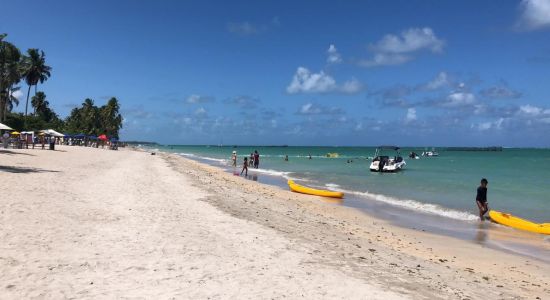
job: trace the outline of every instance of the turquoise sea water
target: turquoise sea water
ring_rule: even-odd
[[[539,222],[550,222],[550,149],[505,149],[501,152],[483,152],[439,151],[440,157],[423,157],[417,161],[406,157],[411,150],[420,154],[424,148],[403,148],[400,153],[406,158],[407,166],[402,172],[391,174],[371,173],[368,168],[371,161],[366,158],[373,156],[375,148],[367,147],[243,147],[189,146],[162,146],[160,150],[177,153],[193,158],[200,158],[218,166],[229,167],[231,152],[235,149],[239,156],[238,165],[242,165],[243,157],[257,149],[260,154],[260,169],[257,173],[291,178],[306,185],[342,190],[352,194],[408,209],[420,211],[460,220],[476,220],[477,208],[475,204],[475,195],[480,179],[484,177],[489,180],[488,200],[491,208],[507,212]],[[339,153],[339,158],[325,158],[326,153]],[[285,154],[289,156],[289,162],[284,161]]]
[[[371,173],[369,169],[370,159],[374,154],[375,147],[267,147],[241,146],[237,147],[197,146],[158,146],[158,150],[177,154],[222,168],[228,172],[239,173],[245,156],[257,149],[260,154],[260,166],[259,170],[249,169],[249,179],[286,188],[286,179],[292,179],[301,184],[314,187],[344,191],[346,195],[341,204],[363,209],[367,212],[404,226],[452,236],[550,261],[550,238],[537,234],[523,232],[497,225],[479,222],[475,198],[480,179],[484,177],[489,181],[488,199],[490,208],[509,213],[538,222],[550,222],[550,149],[505,149],[500,152],[471,152],[438,150],[440,157],[423,157],[417,160],[408,159],[409,152],[423,153],[424,148],[402,148],[401,153],[407,164],[404,170],[398,173]],[[233,150],[238,152],[238,168],[231,167],[230,157]],[[339,158],[327,158],[326,153],[339,153]],[[283,160],[287,154],[290,160]]]

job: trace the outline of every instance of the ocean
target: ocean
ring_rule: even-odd
[[[479,221],[475,197],[481,178],[488,178],[488,200],[490,209],[506,212],[537,222],[550,222],[550,149],[506,149],[496,152],[468,151],[448,151],[437,149],[439,157],[422,157],[418,160],[407,158],[411,151],[421,154],[425,148],[403,148],[399,151],[408,163],[403,171],[396,173],[373,173],[369,171],[370,158],[374,155],[375,147],[316,147],[210,146],[158,146],[158,150],[174,153],[220,167],[229,172],[239,171],[244,157],[257,150],[260,154],[260,166],[258,170],[249,169],[249,179],[286,188],[286,179],[292,179],[301,184],[313,187],[343,191],[347,195],[341,204],[358,208],[401,225],[479,241]],[[538,234],[520,233],[503,228],[487,225],[482,230],[490,232],[500,231],[499,238],[508,234],[509,238],[488,241],[494,244],[500,244],[503,248],[536,256],[549,256],[550,240]],[[230,167],[230,155],[235,150],[239,156],[237,169]],[[327,158],[326,153],[338,153],[338,158]],[[393,157],[395,151],[391,150],[387,153]],[[288,162],[284,159],[288,154]]]

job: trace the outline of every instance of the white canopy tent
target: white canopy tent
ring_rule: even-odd
[[[41,130],[40,132],[44,133],[44,134],[53,136],[58,137],[64,137],[64,134],[62,134],[52,129],[47,129],[45,130]]]
[[[4,124],[0,123],[0,130],[14,130],[8,126]]]

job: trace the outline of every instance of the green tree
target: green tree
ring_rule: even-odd
[[[41,91],[35,94],[31,99],[31,105],[34,109],[34,114],[36,115],[37,113],[44,112],[44,109],[48,107],[49,103],[46,99],[46,94]]]
[[[121,127],[122,129],[122,117],[119,112],[120,108],[118,101],[114,96],[105,105],[100,108],[100,113],[102,128],[104,133],[109,136],[118,138],[119,136],[118,134]]]
[[[23,75],[28,86],[28,90],[26,102],[25,112],[25,116],[27,116],[29,99],[31,87],[35,85],[35,95],[36,93],[36,87],[38,83],[42,83],[47,80],[50,76],[51,67],[46,65],[45,60],[45,56],[44,52],[34,48],[26,50],[28,55],[24,58],[23,69]]]
[[[21,78],[21,65],[22,57],[18,48],[5,40],[7,34],[0,34],[0,120],[5,121],[6,112],[10,106],[13,107],[13,103],[19,103],[17,102],[13,102],[12,93],[16,84],[20,82]]]

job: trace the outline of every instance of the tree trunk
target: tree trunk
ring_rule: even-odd
[[[31,86],[29,84],[28,91],[26,101],[25,114],[25,118],[26,118],[28,110],[29,97],[30,95]]]
[[[27,118],[28,106],[29,98],[31,87],[29,84],[28,91],[26,100],[25,115],[24,120],[24,124],[25,130],[27,129],[26,126]]]
[[[7,109],[7,100],[6,102],[2,96],[1,97],[2,92],[0,90],[0,121],[4,121],[5,117],[5,112]]]

